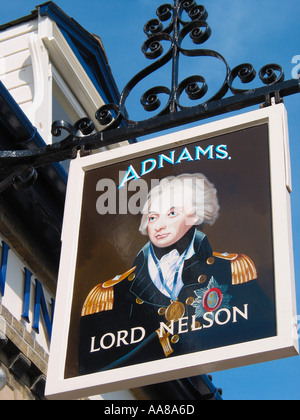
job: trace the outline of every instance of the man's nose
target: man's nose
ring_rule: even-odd
[[[166,228],[166,224],[165,219],[164,217],[160,217],[157,222],[155,226],[155,230],[158,231],[159,231]]]

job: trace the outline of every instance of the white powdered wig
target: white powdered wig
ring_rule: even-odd
[[[143,235],[147,235],[148,219],[149,212],[155,211],[159,213],[178,207],[184,209],[185,213],[193,217],[189,220],[193,220],[193,225],[197,225],[206,224],[213,225],[218,217],[220,208],[217,196],[217,191],[213,184],[202,174],[182,174],[176,177],[174,176],[167,177],[161,180],[159,184],[152,189],[149,193],[142,212],[142,218],[139,230]]]

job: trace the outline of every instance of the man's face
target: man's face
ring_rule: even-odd
[[[170,208],[170,199],[168,194],[163,194],[152,201],[149,211],[148,218],[148,234],[151,242],[156,246],[160,248],[163,248],[171,246],[180,240],[190,229],[196,222],[197,218],[193,215],[192,206],[183,205],[182,200],[181,200],[176,203],[177,200],[172,200],[174,204]]]

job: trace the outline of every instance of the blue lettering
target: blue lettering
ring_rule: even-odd
[[[36,281],[36,293],[34,307],[34,316],[32,328],[38,333],[39,333],[39,328],[40,312],[41,308],[44,318],[45,323],[49,338],[51,339],[52,329],[52,323],[49,316],[46,302],[43,290],[41,283],[37,280]],[[54,305],[54,301],[52,298],[52,314],[53,316]]]
[[[174,150],[167,152],[170,154],[161,154],[156,158],[150,158],[145,160],[141,162],[141,171],[140,176],[136,171],[132,165],[129,166],[124,177],[122,172],[120,172],[120,179],[122,179],[118,189],[120,189],[128,182],[132,180],[137,180],[145,175],[150,173],[156,169],[161,169],[165,167],[165,162],[172,165],[179,164],[185,161],[190,162],[198,161],[204,158],[210,160],[219,159],[217,160],[231,159],[227,150],[228,146],[224,144],[219,145],[210,145],[206,147],[202,148],[201,146],[195,146],[194,151],[194,155],[189,151],[188,147],[183,148],[177,160],[176,161],[175,155],[176,151]]]
[[[227,146],[228,145],[218,145],[216,148],[216,159],[226,159],[228,157]]]
[[[135,179],[136,180],[140,178],[140,177],[136,172],[132,165],[130,165],[119,187],[117,188],[119,189],[123,187],[125,183],[126,183],[131,180]]]
[[[142,169],[141,176],[143,176],[153,171],[155,168],[157,164],[156,160],[154,159],[149,159],[142,162]],[[151,165],[150,168],[146,169],[148,163],[152,164]]]
[[[51,339],[52,327],[52,323],[54,312],[55,301],[51,298],[51,321],[49,316],[45,298],[42,286],[40,282],[36,279],[36,292],[34,308],[34,312],[33,329],[39,334],[39,328],[40,312],[41,308],[43,314],[49,339]],[[24,268],[25,276],[22,313],[21,317],[28,323],[30,323],[29,315],[30,307],[31,281],[32,273],[26,268]],[[2,296],[4,296],[5,290],[6,279],[7,269],[8,255],[10,248],[3,240],[2,245],[2,253],[0,271],[0,291]]]
[[[193,159],[189,152],[187,148],[185,148],[176,162],[176,164],[182,163],[180,162],[183,160],[187,160],[190,161],[188,162],[193,161]]]
[[[163,162],[165,161],[173,165],[174,165],[175,153],[175,151],[171,151],[170,153],[170,157],[166,156],[167,155],[161,154],[159,157],[159,164],[158,169],[160,169],[164,167],[164,166]]]
[[[32,273],[26,268],[25,269],[25,282],[23,300],[23,307],[22,318],[28,323],[30,323],[29,316],[30,302],[31,282]]]
[[[10,249],[8,245],[3,241],[2,244],[2,254],[0,272],[0,291],[2,296],[4,296],[5,290],[6,279],[7,269],[7,265],[9,249]]]
[[[209,145],[204,151],[200,146],[197,146],[195,147],[196,151],[196,155],[195,160],[201,160],[201,159],[200,155],[205,156],[208,154],[208,159],[214,159],[214,155],[213,154],[214,150],[214,146],[213,145]]]

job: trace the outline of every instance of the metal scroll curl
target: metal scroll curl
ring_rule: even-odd
[[[207,22],[208,13],[204,6],[198,4],[193,0],[175,0],[174,5],[166,4],[159,7],[156,12],[157,18],[149,20],[143,28],[147,38],[142,47],[142,51],[146,58],[155,61],[132,78],[123,90],[118,105],[105,105],[98,110],[96,117],[99,121],[99,115],[106,114],[108,109],[112,107],[116,113],[116,118],[101,118],[101,124],[105,126],[104,130],[115,128],[123,121],[130,126],[136,122],[126,118],[126,102],[133,89],[142,81],[172,60],[172,80],[169,87],[165,86],[156,86],[149,89],[142,96],[140,101],[145,111],[150,112],[158,112],[148,120],[187,108],[180,103],[181,96],[184,91],[190,100],[194,101],[202,99],[208,93],[208,84],[202,75],[191,76],[179,83],[179,62],[180,54],[191,57],[213,57],[222,61],[225,65],[225,76],[220,91],[209,100],[219,99],[224,96],[228,90],[227,81],[230,71],[226,60],[218,53],[212,50],[198,49],[187,50],[181,47],[182,43],[188,35],[196,46],[206,42],[210,37],[212,32]],[[168,99],[163,101],[166,105],[162,105],[161,96],[166,94]],[[166,52],[164,49],[165,43],[169,43],[170,47]]]
[[[85,117],[79,120],[73,125],[69,123],[62,120],[57,121],[52,124],[51,134],[55,137],[61,137],[64,131],[68,134],[66,138],[60,141],[57,145],[61,150],[67,147],[69,147],[75,137],[79,137],[86,136],[90,135],[95,130],[95,126],[93,122],[90,118]]]
[[[95,117],[100,124],[104,127],[104,131],[106,129],[111,129],[118,128],[122,122],[123,120],[127,120],[126,116],[127,115],[122,113],[119,105],[111,104],[107,104],[98,109],[95,115]]]
[[[253,66],[248,63],[242,64],[231,70],[226,60],[221,54],[214,50],[197,48],[189,49],[183,47],[184,42],[188,36],[196,46],[202,45],[211,38],[212,31],[207,22],[208,15],[207,11],[203,5],[198,5],[195,0],[174,0],[174,5],[164,4],[158,8],[156,12],[157,18],[149,20],[143,28],[147,38],[142,47],[142,51],[146,58],[156,61],[134,76],[124,88],[118,105],[105,105],[97,111],[96,117],[105,130],[119,127],[123,121],[128,126],[135,125],[137,121],[129,120],[126,115],[126,101],[133,90],[139,83],[171,61],[172,61],[172,79],[169,87],[165,86],[156,86],[149,89],[142,96],[140,102],[144,110],[152,114],[148,121],[160,116],[194,107],[197,100],[197,105],[207,106],[206,104],[223,99],[229,90],[235,95],[246,94],[252,89],[236,87],[237,80],[246,85],[255,80],[257,73]],[[218,60],[224,64],[224,78],[216,92],[207,99],[209,88],[207,81],[203,75],[191,75],[180,82],[179,77],[179,64],[180,56],[193,57],[210,57]],[[283,82],[285,77],[282,68],[276,64],[269,64],[260,69],[259,78],[264,85],[271,86]],[[182,98],[184,94],[193,103],[189,106],[182,104]],[[164,49],[165,43],[169,43],[170,47],[166,52]],[[167,100],[161,101],[162,95],[166,96]],[[106,117],[99,120],[99,114]],[[114,117],[108,110],[113,109]]]
[[[180,32],[178,40],[178,47],[181,54],[187,57],[210,57],[216,59],[224,64],[224,78],[219,89],[215,94],[205,101],[202,105],[217,100],[222,99],[226,94],[228,90],[228,80],[230,73],[230,69],[228,64],[224,57],[216,51],[208,49],[187,49],[182,47],[185,38],[189,35],[194,44],[199,45],[206,42],[211,37],[211,30],[206,21],[193,20],[192,22],[188,23],[186,22],[184,27]],[[187,78],[178,85],[175,96],[176,100],[176,104],[179,109],[183,110],[191,107],[184,106],[180,104],[180,98],[184,90],[190,100],[195,101],[204,98],[208,91],[208,83],[202,75],[195,75]],[[201,9],[201,16],[204,15],[206,19],[208,15],[206,11]],[[189,15],[195,11],[195,6],[190,10]]]
[[[52,136],[57,137],[63,136],[62,135],[62,133],[68,133],[68,135],[65,139],[61,141],[62,146],[64,141],[66,144],[68,141],[74,137],[74,130],[73,125],[63,120],[59,120],[54,122],[53,122],[52,126],[51,131]]]
[[[163,86],[159,86],[151,89],[144,93],[144,94],[141,99],[141,103],[143,106],[145,110],[150,112],[155,111],[160,108],[161,104],[161,101],[158,95],[161,94],[167,94],[170,98],[171,91],[167,88]],[[169,100],[167,104],[161,112],[160,110],[160,115],[163,115],[167,113],[169,108],[170,100]]]
[[[252,64],[245,63],[236,67],[231,71],[229,76],[228,85],[232,93],[236,95],[241,94],[247,94],[252,89],[243,89],[234,87],[234,83],[237,79],[243,84],[248,84],[255,80],[257,76],[257,72],[254,68]],[[261,81],[264,85],[270,86],[278,84],[285,80],[285,75],[283,71],[282,67],[277,64],[272,63],[264,66],[259,72],[259,77]]]

